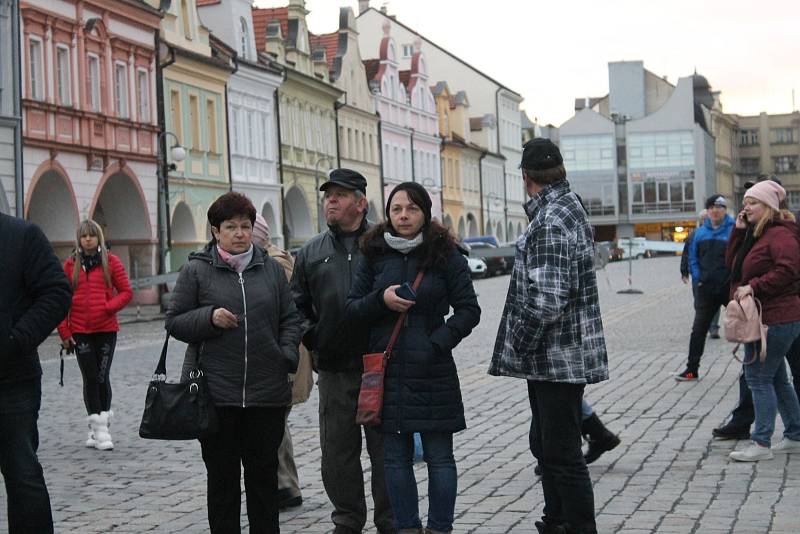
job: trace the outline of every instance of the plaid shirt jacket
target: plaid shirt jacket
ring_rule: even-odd
[[[490,375],[515,377],[533,380],[581,384],[597,383],[608,378],[607,355],[599,304],[594,264],[593,232],[578,196],[570,191],[568,181],[549,185],[524,206],[531,223],[517,242],[514,267],[489,371]]]

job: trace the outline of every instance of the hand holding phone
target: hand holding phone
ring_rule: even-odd
[[[395,289],[395,294],[399,297],[406,300],[412,301],[416,301],[417,296],[415,291],[412,286],[408,281],[403,284]]]

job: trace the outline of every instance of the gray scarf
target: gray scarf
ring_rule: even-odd
[[[390,232],[384,232],[383,237],[388,245],[395,250],[403,254],[407,254],[423,243],[423,233],[421,232],[412,239],[408,239],[401,237],[392,235]]]

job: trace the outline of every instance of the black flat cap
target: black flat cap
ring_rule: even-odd
[[[556,167],[563,164],[563,158],[558,148],[551,140],[544,138],[536,138],[526,142],[523,146],[523,153],[520,168],[530,170],[544,170]]]
[[[331,186],[338,186],[352,190],[358,190],[366,194],[367,181],[365,177],[356,171],[344,168],[331,170],[327,181],[320,186],[320,191],[324,191]]]

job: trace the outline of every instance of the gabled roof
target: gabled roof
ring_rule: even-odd
[[[221,3],[221,0],[196,0],[196,4],[199,8],[200,7],[211,5],[217,5]]]
[[[499,82],[450,52],[446,49],[427,38],[422,36],[420,33],[397,20],[395,16],[390,16],[372,7],[359,14],[357,18],[359,18],[368,12],[373,11],[397,24],[412,33],[427,41],[430,45],[434,46],[446,54],[482,76],[496,84],[509,92],[521,97],[522,95]]]
[[[333,63],[338,51],[339,32],[334,32],[320,35],[309,34],[309,41],[312,53],[315,49],[324,48],[326,52],[326,59],[329,71],[333,70]]]
[[[280,7],[278,8],[253,8],[252,11],[254,34],[257,49],[260,53],[265,50],[266,40],[266,29],[269,22],[275,21],[280,22],[281,28],[281,33],[284,40],[288,35],[288,7]]]

